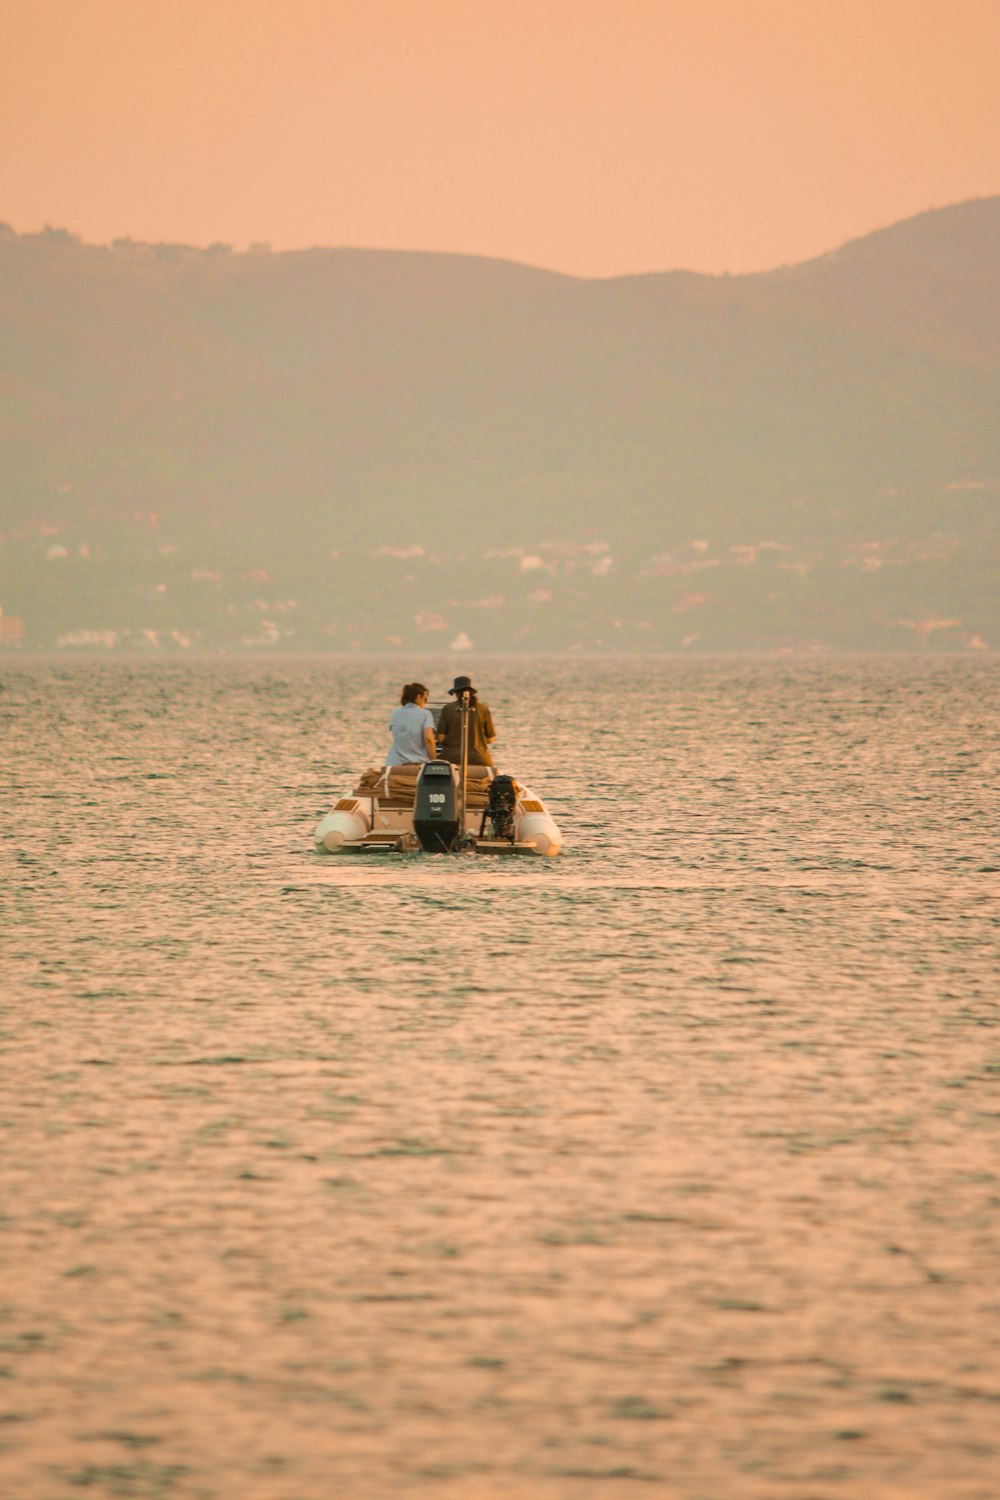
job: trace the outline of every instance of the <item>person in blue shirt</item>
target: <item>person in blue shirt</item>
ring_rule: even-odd
[[[415,682],[406,685],[402,688],[400,706],[393,711],[390,722],[392,742],[386,761],[387,766],[424,762],[437,759],[434,717],[426,707],[430,691],[423,685]]]

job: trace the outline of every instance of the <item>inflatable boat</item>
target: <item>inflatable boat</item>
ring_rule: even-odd
[[[539,796],[512,776],[496,774],[492,768],[478,765],[458,766],[442,759],[422,763],[372,768],[364,773],[352,791],[343,796],[317,826],[314,837],[317,851],[334,854],[388,852],[466,853],[556,856],[562,845],[560,831]]]

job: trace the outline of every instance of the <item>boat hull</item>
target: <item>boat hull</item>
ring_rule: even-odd
[[[364,773],[358,788],[338,800],[334,808],[318,824],[313,835],[317,852],[328,854],[424,853],[413,822],[417,774],[407,774],[410,768],[382,768]],[[498,838],[490,820],[487,793],[489,772],[477,766],[475,782],[470,781],[464,824],[449,852],[550,857],[560,854],[563,842],[557,825],[536,793],[519,783],[513,817],[513,837]]]

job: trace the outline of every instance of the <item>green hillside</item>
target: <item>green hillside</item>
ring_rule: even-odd
[[[701,277],[686,272],[588,282],[510,263],[466,257],[351,250],[232,254],[223,247],[85,246],[63,232],[0,236],[0,606],[24,621],[23,644],[183,650],[247,649],[432,650],[467,640],[478,650],[980,649],[1000,643],[997,514],[1000,491],[1000,197],[923,215],[804,265],[749,277]]]

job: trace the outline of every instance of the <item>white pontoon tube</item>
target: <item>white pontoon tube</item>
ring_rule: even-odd
[[[371,830],[371,814],[365,803],[356,798],[343,798],[338,801],[333,810],[322,819],[315,830],[314,839],[318,849],[333,853],[339,852],[346,843],[362,840]]]

